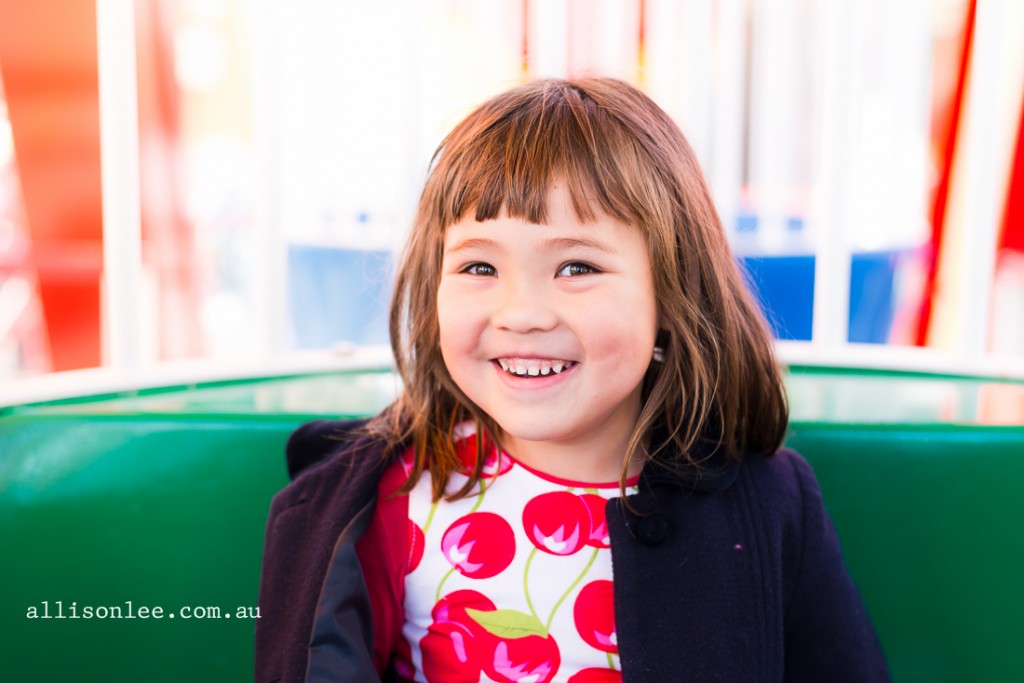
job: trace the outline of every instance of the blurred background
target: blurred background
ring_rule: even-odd
[[[431,154],[446,132],[476,104],[509,87],[537,77],[595,74],[621,77],[645,90],[675,118],[700,156],[732,246],[775,332],[792,412],[786,443],[808,457],[898,682],[1019,681],[1024,659],[1020,645],[1024,422],[1024,0],[0,0],[0,549],[0,679],[28,680],[159,681],[252,679],[252,620],[69,621],[24,619],[29,604],[256,606],[267,505],[288,479],[281,456],[289,433],[309,419],[372,416],[395,397],[385,325],[395,253],[407,234]]]
[[[618,76],[643,88],[673,116],[698,152],[732,243],[788,360],[1024,377],[1024,3],[1013,0],[424,0],[251,2],[224,0],[0,0],[0,399],[25,400],[39,386],[62,388],[128,375],[134,381],[187,366],[255,373],[301,358],[331,359],[387,344],[386,315],[393,257],[409,226],[431,154],[447,130],[477,103],[509,87],[537,77],[595,74]]]

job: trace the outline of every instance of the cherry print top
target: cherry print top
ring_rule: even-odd
[[[633,501],[638,512],[665,523],[651,530],[641,517],[614,504],[607,505],[616,583],[614,614],[623,677],[646,681],[702,680],[879,683],[891,679],[867,611],[843,564],[840,544],[825,510],[812,469],[797,453],[783,448],[769,458],[755,453],[730,466],[713,459],[694,479],[662,477],[656,470]],[[262,617],[256,624],[255,668],[257,680],[410,680],[415,671],[398,672],[396,653],[407,663],[416,662],[402,633],[405,623],[405,569],[412,566],[408,496],[391,495],[404,481],[402,466],[380,470],[388,443],[354,433],[359,424],[320,420],[301,429],[288,443],[289,470],[295,480],[275,496],[269,514],[259,597]],[[611,669],[590,670],[587,677],[608,680]],[[562,647],[560,676],[569,661]],[[650,531],[667,532],[657,539]]]
[[[396,669],[405,680],[435,683],[490,681],[524,683],[571,682],[586,683],[621,681],[614,623],[611,553],[605,517],[606,499],[620,495],[618,483],[593,484],[560,480],[531,469],[495,449],[488,454],[479,492],[457,501],[432,503],[428,472],[408,495],[405,542],[404,563],[405,576],[402,603],[404,623],[396,643]],[[469,434],[458,443],[458,450],[468,468],[475,458],[476,434]],[[380,572],[365,566],[371,597],[379,592]],[[454,475],[449,485],[454,490],[466,483],[463,475]],[[392,467],[406,468],[411,454]]]

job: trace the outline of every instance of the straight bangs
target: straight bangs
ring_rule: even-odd
[[[515,89],[488,102],[454,129],[437,151],[432,177],[439,182],[433,204],[440,211],[434,218],[440,230],[464,218],[470,210],[478,222],[496,218],[502,214],[537,224],[547,223],[546,196],[554,183],[563,183],[569,195],[577,218],[582,222],[595,221],[597,210],[625,224],[641,227],[648,218],[637,211],[649,181],[643,172],[651,163],[642,161],[643,151],[623,124],[581,90],[561,81],[545,81]]]

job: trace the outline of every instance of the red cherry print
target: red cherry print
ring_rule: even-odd
[[[423,532],[417,523],[410,519],[408,520],[409,546],[409,555],[405,573],[408,574],[414,571],[418,566],[422,558],[424,550],[425,540]]]
[[[433,623],[428,627],[428,632],[420,642],[424,675],[432,683],[466,683],[479,681],[483,665],[489,658],[494,646],[494,637],[488,633],[468,615],[466,610],[470,608],[483,611],[493,611],[496,607],[488,598],[474,590],[461,590],[445,595],[432,610]]]
[[[557,491],[539,495],[530,500],[526,505],[523,512],[523,523],[527,534],[531,541],[538,549],[551,554],[563,556],[576,553],[587,543],[591,535],[590,516],[587,506],[579,496],[567,491]]]
[[[548,683],[556,674],[560,665],[560,654],[557,644],[552,636],[532,635],[513,639],[499,639],[494,648],[492,660],[484,664],[484,670],[490,678],[501,683]]]
[[[618,653],[614,619],[614,599],[612,582],[607,580],[596,580],[586,585],[577,596],[574,607],[574,619],[577,631],[585,642],[601,652]]]
[[[511,469],[513,464],[510,458],[502,454],[491,441],[485,439],[484,452],[484,460],[481,470],[481,478],[490,479],[502,475]],[[463,472],[467,475],[473,471],[476,461],[476,446],[478,439],[477,434],[472,434],[460,441],[457,446],[457,453],[461,462]]]
[[[472,633],[460,625],[452,623],[431,625],[427,633],[420,641],[422,657],[422,669],[427,681],[431,683],[479,683],[484,658],[479,649],[473,647],[474,641]]]
[[[448,594],[435,604],[431,614],[435,623],[457,623],[473,630],[479,629],[484,630],[467,613],[468,608],[483,611],[494,611],[496,607],[492,601],[480,592],[473,590],[463,589]]]
[[[451,524],[442,537],[441,546],[444,556],[459,572],[470,578],[479,579],[492,577],[507,568],[515,555],[515,543],[514,532],[508,523],[497,514],[486,512],[476,512],[462,517]]]
[[[597,548],[610,548],[610,543],[605,508],[607,503],[606,499],[598,495],[588,493],[580,496],[587,508],[590,518],[590,524],[591,532],[585,545]]]
[[[621,672],[606,668],[588,668],[579,671],[568,679],[568,683],[621,683],[622,679]]]
[[[486,455],[481,474],[485,478],[495,478],[504,474],[512,468],[513,464],[510,458],[495,448],[490,448]]]
[[[475,463],[476,453],[476,444],[477,440],[475,434],[471,434],[456,443],[456,452],[459,458],[461,465],[461,470],[468,475],[473,471]]]

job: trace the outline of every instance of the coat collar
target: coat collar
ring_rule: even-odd
[[[718,442],[705,439],[699,439],[689,459],[680,455],[677,448],[670,442],[653,456],[641,473],[640,488],[647,486],[660,486],[678,487],[692,492],[709,493],[718,493],[729,489],[737,478],[739,471],[739,462],[728,458]],[[688,461],[696,464],[687,465]]]
[[[717,442],[700,438],[694,449],[692,460],[696,465],[675,464],[687,462],[671,442],[656,453],[641,472],[639,485],[641,489],[656,486],[678,487],[688,491],[704,493],[718,493],[726,490],[736,481],[740,464],[727,458]],[[367,420],[318,420],[304,425],[294,432],[289,440],[286,450],[289,473],[292,479],[306,469],[324,460],[342,446],[354,441]]]

